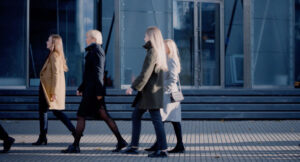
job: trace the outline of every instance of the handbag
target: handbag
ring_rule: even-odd
[[[180,81],[179,77],[178,75],[179,90],[180,91],[173,92],[172,91],[170,95],[171,101],[172,102],[180,102],[185,99],[184,98],[184,97],[182,93]]]

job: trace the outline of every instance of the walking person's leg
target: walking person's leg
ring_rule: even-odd
[[[63,122],[63,123],[68,129],[72,134],[74,137],[75,139],[76,131],[74,125],[72,124],[70,120],[62,111],[58,110],[54,110],[52,111],[55,116],[60,120]]]
[[[149,110],[151,117],[152,122],[154,126],[157,140],[157,150],[153,153],[148,155],[148,157],[167,157],[167,147],[166,136],[163,122],[161,117],[160,110]]]
[[[38,140],[34,143],[31,144],[34,145],[42,145],[44,143],[46,146],[47,144],[47,138],[48,122],[48,118],[47,114],[48,108],[49,107],[47,102],[46,99],[45,94],[44,94],[42,86],[40,84],[39,91],[39,116],[40,132]]]
[[[177,143],[174,149],[173,149],[167,152],[172,153],[183,153],[185,150],[182,140],[182,134],[181,123],[179,122],[171,122],[174,128],[175,133],[176,135]]]
[[[124,149],[123,153],[134,154],[138,154],[138,151],[139,141],[141,130],[141,120],[142,116],[145,112],[145,110],[141,110],[137,108],[135,108],[132,114],[132,134],[131,143],[129,147],[125,150]]]
[[[42,145],[44,143],[46,146],[47,144],[47,135],[48,125],[48,121],[47,110],[46,112],[43,110],[39,109],[39,120],[40,128],[40,132],[38,140],[34,143],[31,144],[34,145]]]
[[[15,139],[9,136],[7,132],[6,132],[2,126],[1,124],[0,126],[0,139],[3,140],[3,151],[1,152],[5,153],[9,151],[11,147],[12,144],[14,143]]]
[[[80,116],[77,116],[77,123],[75,133],[76,131],[75,136],[73,144],[69,145],[67,149],[65,150],[60,151],[63,153],[80,153],[80,148],[79,146],[80,140],[82,136],[83,132],[85,128],[85,118]]]
[[[117,139],[118,143],[116,146],[116,149],[113,150],[113,152],[119,152],[120,150],[128,145],[126,141],[125,141],[121,135],[115,122],[109,115],[106,110],[104,106],[102,105],[101,104],[101,108],[100,108],[98,113],[99,113],[100,118],[104,120],[113,133]]]

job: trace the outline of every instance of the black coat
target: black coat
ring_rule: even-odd
[[[78,111],[78,115],[83,116],[94,116],[97,111],[98,111],[100,107],[104,102],[105,89],[104,84],[104,73],[105,55],[104,51],[101,46],[101,45],[93,43],[85,49],[87,53],[85,57],[85,66],[83,76],[83,81],[81,85],[79,86],[78,91],[83,93],[82,94],[82,100]],[[103,96],[103,100],[97,100],[97,96]]]

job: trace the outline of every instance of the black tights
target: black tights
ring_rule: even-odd
[[[181,123],[179,122],[171,122],[174,128],[175,133],[176,135],[177,141],[177,145],[179,145],[183,143],[182,140],[182,136]]]
[[[121,135],[116,124],[112,118],[109,115],[104,107],[103,106],[99,109],[98,113],[99,117],[104,120],[115,136],[117,138],[118,142],[118,143],[124,141],[124,140]],[[85,128],[85,118],[80,116],[78,116],[77,119],[76,133],[75,138],[73,145],[75,146],[79,146],[80,139]]]
[[[183,145],[182,138],[182,134],[181,123],[179,122],[171,122],[173,126],[175,133],[177,141],[176,147],[177,146]],[[157,140],[154,145],[151,147],[157,147]]]
[[[7,133],[1,125],[0,123],[0,139],[3,140],[7,140],[9,136],[8,135]]]

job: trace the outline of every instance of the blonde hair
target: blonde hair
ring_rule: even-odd
[[[158,55],[157,60],[157,68],[163,70],[163,71],[167,71],[168,69],[166,56],[165,51],[164,41],[161,33],[160,29],[154,26],[150,27],[149,26],[146,32],[147,36],[148,36],[151,43],[153,49],[157,51]]]
[[[49,36],[52,38],[52,42],[53,46],[51,50],[50,49],[51,54],[53,54],[57,53],[59,55],[57,56],[61,56],[63,63],[63,67],[65,72],[69,71],[68,70],[68,68],[64,54],[63,45],[62,39],[60,35],[56,34],[53,34]]]
[[[100,31],[96,30],[90,30],[87,32],[87,36],[88,35],[93,38],[96,39],[96,43],[98,44],[102,44],[103,43],[102,40],[102,35]]]
[[[178,49],[175,43],[172,39],[167,39],[163,42],[165,42],[166,48],[168,48],[170,53],[168,54],[168,58],[173,59],[175,62],[176,66],[176,70],[179,74],[181,71],[181,67],[179,55]]]

